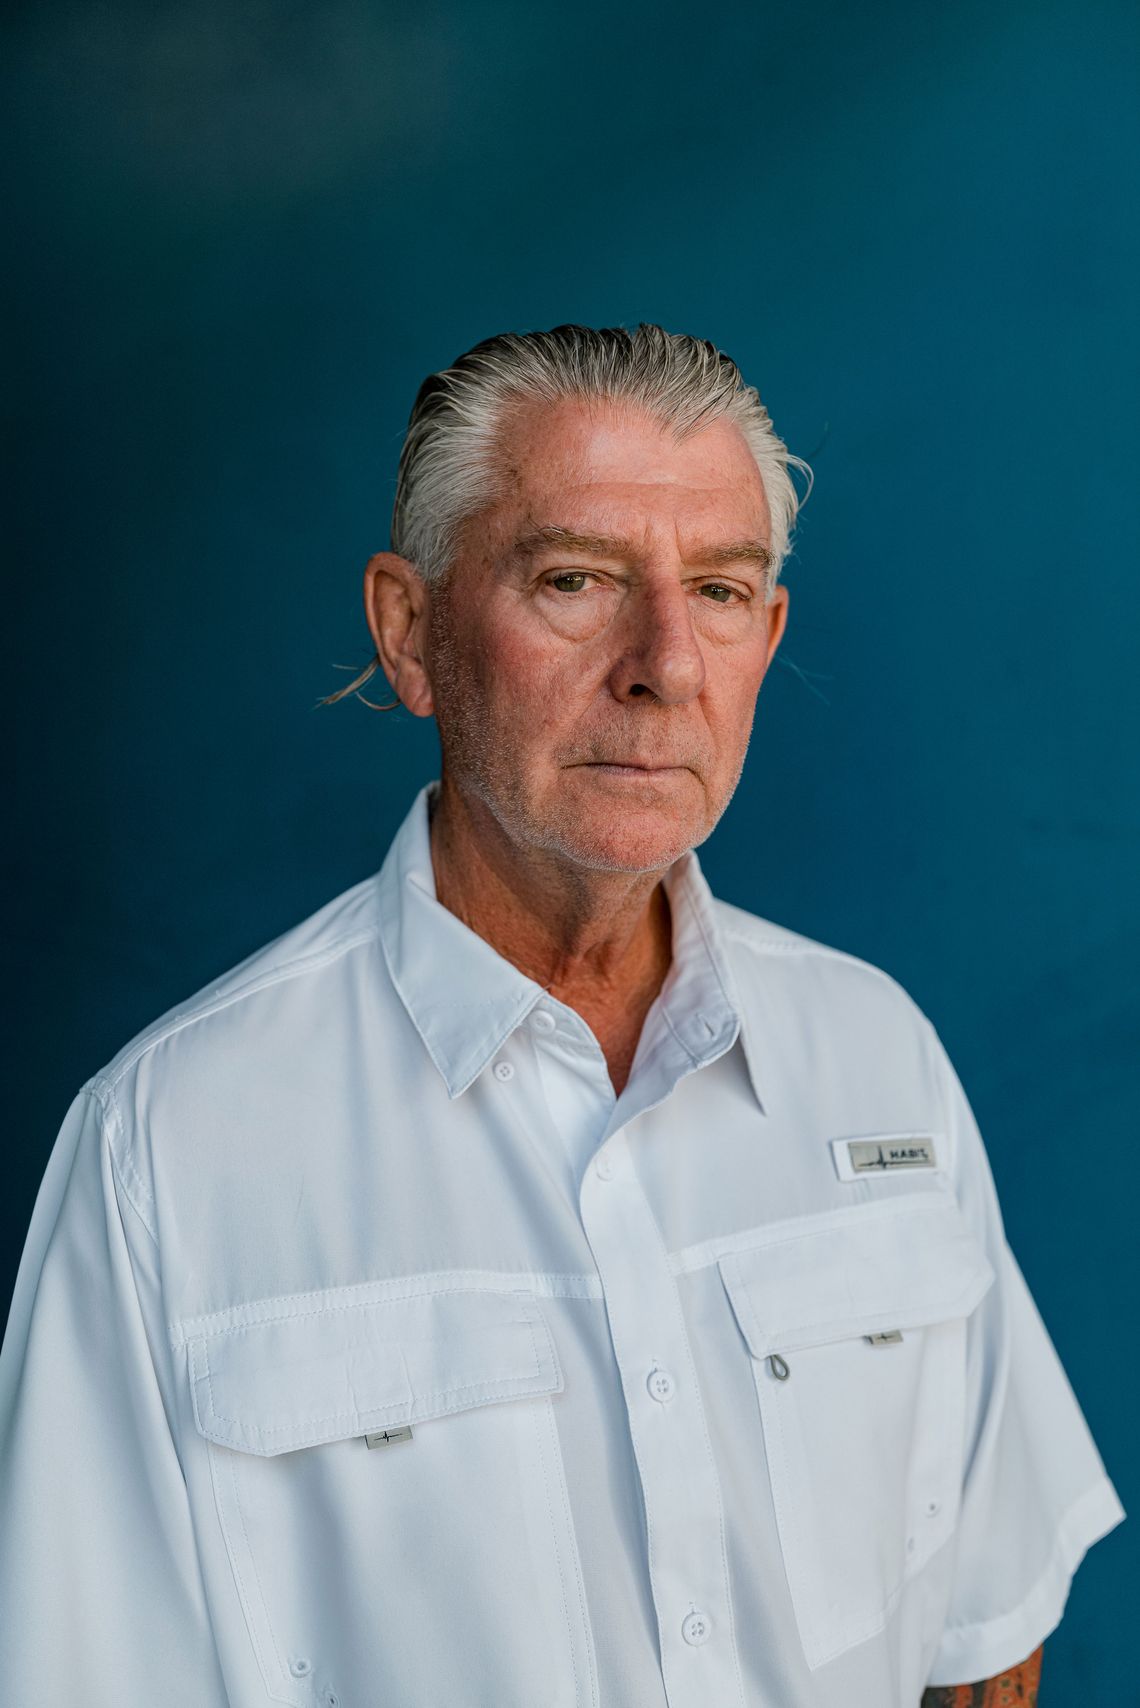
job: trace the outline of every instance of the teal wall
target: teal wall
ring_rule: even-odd
[[[1137,852],[1137,431],[1137,8],[1122,4],[910,4],[538,6],[518,0],[52,3],[7,13],[9,316],[20,329],[7,400],[12,491],[8,606],[20,619],[10,663],[13,1064],[3,1251],[10,1284],[41,1171],[72,1091],[146,1021],[373,868],[437,754],[429,726],[314,702],[368,656],[359,585],[366,556],[385,544],[401,430],[420,377],[502,328],[654,321],[709,337],[735,356],[818,479],[790,565],[790,630],[762,694],[754,747],[736,802],[702,858],[724,897],[886,967],[940,1028],[987,1138],[1011,1237],[1127,1508],[1140,1511],[1136,1446]],[[1139,1701],[1131,1630],[1139,1587],[1134,1519],[1092,1550],[1047,1656],[1041,1707]]]

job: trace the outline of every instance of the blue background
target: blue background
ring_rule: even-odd
[[[432,726],[315,701],[370,655],[359,591],[366,556],[385,545],[401,433],[420,378],[503,328],[652,321],[709,337],[735,357],[817,479],[787,571],[791,626],[761,696],[754,746],[736,802],[701,858],[723,897],[887,968],[938,1026],[986,1135],[1009,1233],[1127,1509],[1140,1509],[1136,1446],[1137,643],[1137,23],[1134,5],[910,4],[537,6],[522,0],[110,3],[8,12],[10,317],[20,330],[7,392],[13,497],[7,606],[19,623],[9,672],[13,991],[3,1256],[10,1285],[49,1146],[74,1090],[144,1023],[378,865],[416,786],[437,769]],[[1138,1702],[1132,1626],[1139,1586],[1133,1520],[1092,1550],[1047,1653],[1041,1704]]]

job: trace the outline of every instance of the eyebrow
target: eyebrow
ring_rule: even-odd
[[[546,525],[518,539],[513,549],[515,554],[521,556],[536,556],[546,550],[557,548],[599,557],[637,558],[640,554],[634,544],[623,537],[578,532],[555,525]],[[744,539],[705,548],[686,560],[695,565],[714,567],[741,562],[755,562],[766,572],[772,568],[774,560],[771,550],[761,542],[754,539]]]

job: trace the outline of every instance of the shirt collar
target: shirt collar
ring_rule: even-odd
[[[437,781],[422,787],[393,841],[377,877],[380,937],[394,986],[453,1100],[464,1092],[538,1002],[555,1000],[437,900],[430,850],[429,806]],[[740,1038],[754,1092],[760,1102],[754,1049],[750,1043],[715,912],[715,903],[694,851],[687,852],[669,869],[664,878],[673,921],[673,960],[639,1046],[634,1072],[657,1042],[648,1025],[656,1013],[696,1068],[714,1060]]]

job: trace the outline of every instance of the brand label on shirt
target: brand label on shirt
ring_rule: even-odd
[[[412,1439],[413,1433],[411,1425],[375,1432],[366,1433],[364,1439],[368,1448],[387,1447],[396,1443]]]
[[[840,1138],[830,1141],[837,1174],[841,1180],[849,1181],[890,1171],[894,1172],[912,1169],[937,1169],[938,1165],[933,1135],[903,1133],[877,1135],[855,1138]]]

